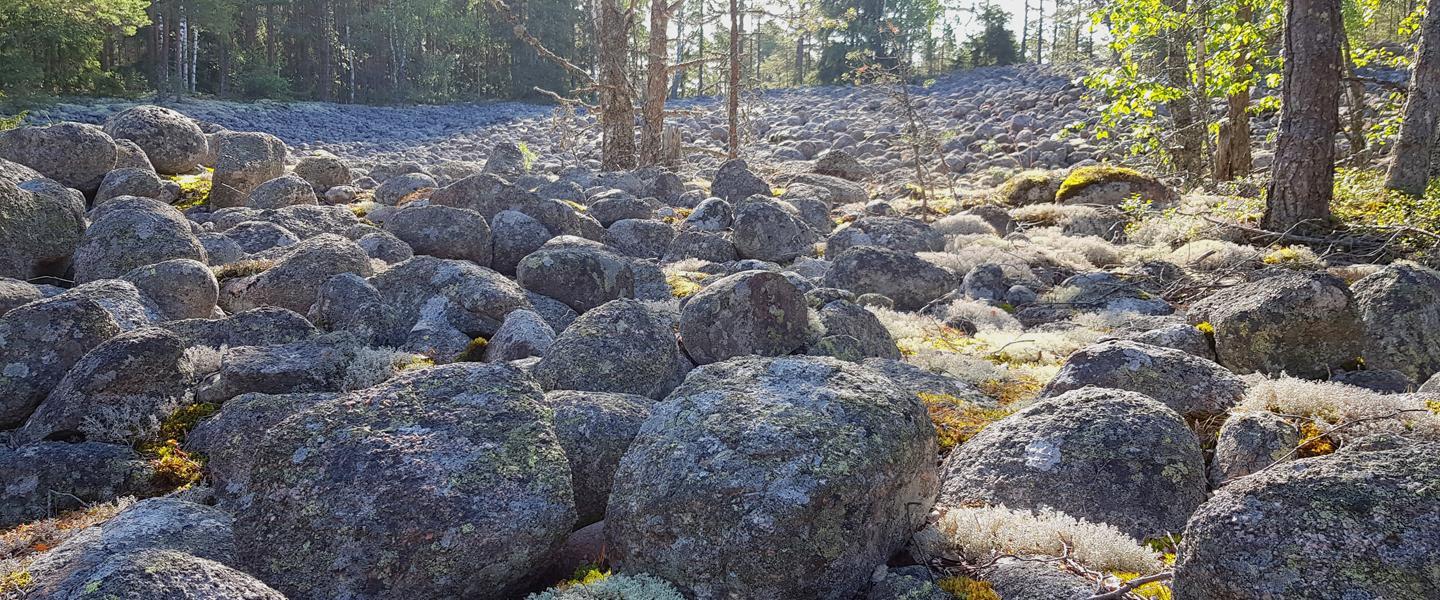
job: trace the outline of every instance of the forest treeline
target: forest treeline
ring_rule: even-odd
[[[536,87],[563,94],[580,83],[575,73],[543,57],[517,31],[517,23],[549,51],[594,75],[597,67],[596,26],[605,3],[628,11],[630,73],[639,74],[652,38],[644,0],[510,0],[505,18],[492,0],[8,0],[0,3],[0,92],[11,96],[74,95],[202,94],[228,98],[307,99],[364,103],[461,101],[488,98],[536,98]],[[1061,62],[1092,59],[1108,52],[1105,6],[1082,0],[1030,0],[1024,5],[1021,31],[1012,31],[1011,14],[983,0],[744,0],[738,3],[738,68],[749,89],[840,82],[861,61],[904,63],[923,76],[954,68],[1028,61]],[[729,69],[730,8],[724,0],[681,0],[671,5],[664,48],[676,69],[668,85],[671,98],[723,93]],[[1394,21],[1411,12],[1406,0],[1390,13]]]

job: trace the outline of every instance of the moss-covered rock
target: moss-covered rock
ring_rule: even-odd
[[[1055,201],[1064,204],[1083,204],[1117,206],[1135,198],[1142,202],[1148,202],[1154,207],[1170,206],[1178,202],[1178,194],[1164,183],[1153,177],[1132,169],[1121,167],[1097,165],[1077,168],[1071,171],[1060,184],[1055,196]]]
[[[1008,206],[1015,207],[1052,202],[1056,202],[1056,195],[1064,178],[1053,172],[1042,170],[1027,170],[1012,176],[1003,183],[997,191],[999,201]]]
[[[1440,586],[1440,500],[1440,444],[1410,442],[1396,438],[1366,438],[1329,455],[1279,465],[1226,486],[1200,508],[1186,528],[1173,583],[1176,600],[1244,600],[1274,598],[1430,598]]]
[[[990,425],[951,454],[945,462],[940,505],[1001,504],[1011,508],[1034,509],[1048,506],[1077,518],[1107,523],[1136,538],[1156,537],[1182,530],[1191,512],[1205,500],[1207,489],[1203,456],[1198,439],[1178,414],[1163,404],[1135,392],[1089,387],[1044,399]]]
[[[670,397],[656,405],[618,469],[605,524],[613,557],[624,571],[652,573],[670,581],[690,598],[846,598],[863,587],[875,567],[884,563],[924,520],[936,488],[934,431],[919,400],[874,371],[830,357],[737,358],[696,369]]]
[[[314,404],[274,426],[255,445],[249,488],[222,495],[222,506],[235,510],[237,544],[243,565],[292,599],[358,597],[382,599],[448,597],[502,598],[519,591],[566,538],[576,520],[568,467],[539,388],[513,366],[464,363],[407,372],[387,383]]]

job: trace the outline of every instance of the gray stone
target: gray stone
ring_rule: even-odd
[[[210,348],[249,346],[263,346],[288,343],[311,337],[319,333],[304,316],[283,308],[273,307],[263,307],[244,311],[220,319],[190,319],[166,322],[160,325],[185,339],[186,346],[205,346]]]
[[[1298,428],[1283,417],[1266,411],[1232,414],[1220,429],[1209,474],[1211,486],[1217,489],[1230,482],[1265,469],[1275,463],[1294,458],[1294,453],[1301,441]]]
[[[754,195],[770,196],[771,192],[771,186],[750,171],[745,161],[738,159],[732,159],[720,165],[711,183],[710,190],[712,195],[732,203],[736,203]]]
[[[898,310],[917,311],[930,302],[953,290],[959,282],[953,273],[923,260],[914,254],[870,246],[858,246],[849,249],[834,259],[834,265],[825,276],[824,285],[848,290],[858,295],[875,293],[890,298]]]
[[[113,139],[99,128],[78,123],[65,122],[43,127],[27,126],[0,132],[0,157],[31,168],[48,178],[56,181],[67,187],[76,189],[88,196],[94,195],[105,175],[115,168],[116,150]]]
[[[78,434],[88,440],[115,443],[135,443],[152,434],[150,423],[158,423],[181,405],[195,376],[193,364],[185,354],[186,347],[180,337],[161,328],[145,328],[117,335],[98,345],[77,362],[56,385],[14,437],[24,444],[49,439],[68,439]]]
[[[1440,500],[1440,447],[1433,443],[1412,443],[1392,438],[1371,438],[1347,446],[1330,455],[1294,461],[1239,480],[1223,488],[1195,514],[1185,532],[1172,585],[1176,600],[1229,600],[1275,598],[1427,598],[1440,588],[1440,571],[1435,568],[1440,549],[1440,514],[1433,509]]]
[[[800,219],[796,210],[787,204],[764,197],[750,197],[735,201],[733,232],[732,240],[740,258],[755,259],[778,263],[787,263],[803,255],[812,255],[818,235]]]
[[[546,242],[542,247],[521,260],[516,269],[516,281],[527,290],[555,298],[581,314],[602,304],[620,298],[631,298],[635,296],[636,278],[631,259],[600,243],[570,236],[559,236]]]
[[[162,180],[153,170],[136,168],[120,168],[107,173],[99,185],[93,203],[98,206],[112,199],[123,196],[136,196],[154,199],[168,204],[178,199],[180,191],[178,185],[173,182]]]
[[[220,305],[232,313],[268,306],[284,308],[303,315],[315,301],[318,288],[332,276],[341,273],[354,273],[368,277],[372,272],[370,259],[363,249],[350,240],[334,235],[326,234],[307,239],[288,248],[288,254],[272,267],[259,274],[228,281],[221,288]]]
[[[74,443],[43,442],[12,448],[0,445],[0,481],[6,482],[0,490],[0,527],[8,529],[19,524],[82,508],[91,503],[109,501],[122,496],[148,496],[160,492],[153,483],[154,472],[150,464],[128,447],[94,442]]]
[[[301,158],[294,168],[294,174],[306,180],[312,187],[317,194],[326,194],[327,191],[340,186],[348,186],[352,180],[351,172],[343,160],[329,153],[320,153]]]
[[[556,336],[554,329],[536,312],[524,309],[520,309],[509,312],[494,336],[489,339],[485,349],[484,357],[486,362],[497,362],[517,360],[533,356],[539,357],[545,355],[553,344]]]
[[[222,132],[216,135],[216,162],[213,175],[209,204],[212,209],[241,206],[245,204],[252,190],[262,183],[283,175],[287,150],[284,143],[272,135],[261,133]]]
[[[313,205],[318,204],[318,200],[310,183],[304,179],[294,174],[286,174],[267,181],[257,186],[250,192],[247,203],[249,207],[263,210],[280,208],[295,205]]]
[[[607,230],[604,237],[604,243],[625,255],[637,258],[659,259],[666,255],[675,236],[675,230],[669,225],[660,221],[636,219],[624,219],[614,222]]]
[[[179,211],[168,205],[154,200],[134,197],[120,197],[98,208],[92,214],[92,221],[74,255],[76,281],[81,283],[102,279],[119,277],[137,268],[174,259],[190,259],[204,263],[208,260],[204,247],[193,233],[190,223]]]
[[[1194,303],[1189,312],[1190,321],[1195,324],[1207,322],[1213,327],[1213,340],[1219,363],[1238,373],[1288,374],[1306,378],[1327,378],[1330,372],[1357,363],[1366,349],[1366,335],[1353,298],[1343,282],[1329,275],[1287,272],[1227,289]]]
[[[597,522],[604,518],[615,472],[632,441],[649,414],[654,401],[643,396],[598,392],[554,391],[546,394],[545,402],[555,413],[556,434],[565,450],[570,467],[578,516],[577,527]]]
[[[678,384],[689,367],[689,361],[680,353],[669,318],[637,300],[620,298],[583,314],[561,333],[533,371],[533,375],[544,389],[624,393],[656,398],[663,397]]]
[[[415,253],[443,258],[468,260],[480,266],[489,267],[491,263],[491,231],[484,218],[473,211],[445,206],[432,205],[428,206],[408,206],[401,209],[385,222],[385,229],[410,246]]]
[[[158,106],[144,105],[128,109],[109,118],[104,128],[111,138],[131,140],[142,149],[156,171],[162,174],[179,174],[191,172],[200,164],[209,148],[204,133],[194,121],[179,112]]]
[[[218,284],[212,271],[205,264],[189,259],[175,259],[140,267],[125,274],[121,278],[134,284],[141,294],[155,303],[164,320],[173,320],[195,318],[208,318],[214,313],[218,295]]]
[[[367,597],[381,599],[466,596],[507,597],[532,584],[545,559],[560,547],[576,520],[568,465],[537,386],[512,366],[466,363],[410,371],[384,384],[311,405],[273,427],[247,451],[255,454],[250,479],[243,493],[221,495],[221,506],[234,509],[236,542],[242,565],[292,598]]]
[[[1045,505],[1080,519],[1108,523],[1139,540],[1182,531],[1191,513],[1206,499],[1205,464],[1198,439],[1178,414],[1161,403],[1135,392],[1097,388],[1084,388],[1040,401],[992,424],[953,451],[945,461],[940,505],[1002,504],[1014,509],[1037,509]]]
[[[698,364],[703,365],[745,355],[776,356],[789,354],[804,345],[811,335],[807,305],[803,293],[781,274],[759,270],[740,272],[715,281],[691,297],[682,310],[680,318],[680,332],[687,352]]]
[[[9,311],[0,318],[0,358],[0,428],[14,427],[24,421],[78,360],[92,349],[121,332],[121,326],[102,304],[91,298],[62,295],[37,301]]]
[[[922,525],[936,489],[934,432],[923,405],[884,377],[863,367],[827,357],[740,358],[699,368],[668,398],[654,407],[616,472],[605,523],[612,558],[624,571],[650,573],[670,581],[689,598],[848,598],[862,589],[874,567],[883,564]]]
[[[52,180],[30,180],[21,187],[0,179],[0,206],[5,207],[0,213],[0,276],[26,280],[44,275],[63,276],[70,265],[71,257],[81,242],[86,229],[85,206],[84,199],[76,192],[62,188]]]
[[[851,247],[860,246],[876,246],[904,252],[936,252],[944,250],[945,243],[944,236],[927,224],[915,219],[899,217],[866,217],[855,221],[848,226],[830,235],[826,242],[826,257],[833,259]]]
[[[1089,386],[1133,391],[1158,400],[1188,419],[1197,421],[1223,414],[1242,400],[1247,387],[1241,379],[1218,364],[1182,351],[1134,342],[1117,340],[1102,342],[1085,347],[1068,357],[1057,374],[1040,393],[1044,398]]]
[[[1440,370],[1440,272],[1410,264],[1392,264],[1351,284],[1350,289],[1354,296],[1356,309],[1363,323],[1369,345],[1366,352],[1366,366],[1370,368],[1399,370],[1414,383],[1422,382]]]

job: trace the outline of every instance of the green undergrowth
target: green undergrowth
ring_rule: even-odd
[[[205,168],[204,172],[199,174],[176,175],[165,177],[180,186],[180,197],[172,204],[181,211],[201,206],[208,203],[212,185],[214,171],[210,168]]]

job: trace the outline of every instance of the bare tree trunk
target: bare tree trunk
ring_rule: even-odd
[[[669,5],[667,0],[651,0],[650,15],[650,32],[647,56],[647,72],[643,113],[643,127],[640,151],[640,160],[642,165],[654,165],[661,162],[664,124],[664,109],[668,93],[667,86],[669,82],[669,64],[667,60],[668,25],[672,8],[677,9],[682,0],[677,0],[676,5]]]
[[[627,69],[630,43],[631,13],[620,5],[620,0],[599,0],[597,9],[599,13],[596,23],[596,30],[599,70],[598,82],[602,129],[602,168],[606,170],[630,169],[636,167],[635,112]]]
[[[740,15],[738,0],[729,0],[729,16],[730,20],[729,43],[729,74],[727,94],[728,156],[733,159],[739,156],[739,145],[738,110],[739,105],[740,77]]]
[[[684,17],[684,4],[686,0],[679,0],[676,4],[675,16],[677,27],[676,46],[674,64],[684,63],[686,40],[685,36],[686,24]],[[686,75],[684,69],[679,69],[672,75],[669,93],[670,97],[680,97]]]
[[[1040,65],[1043,61],[1044,27],[1044,0],[1038,0],[1037,12],[1036,39],[1036,63]]]
[[[1247,175],[1253,164],[1248,111],[1250,95],[1250,89],[1248,85],[1243,89],[1235,91],[1227,97],[1227,120],[1220,125],[1215,163],[1215,178],[1220,181],[1230,181]],[[1250,48],[1245,48],[1235,57],[1234,69],[1236,73],[1245,72],[1250,62]],[[1242,4],[1237,9],[1237,19],[1248,24],[1253,17],[1253,11],[1246,5]]]
[[[1436,138],[1437,120],[1440,120],[1440,6],[1427,6],[1412,73],[1412,79],[1399,135],[1387,176],[1386,187],[1414,196],[1422,196],[1427,186],[1431,164],[1432,146]]]
[[[1167,103],[1176,133],[1176,146],[1171,150],[1175,168],[1182,177],[1189,180],[1203,176],[1202,155],[1206,132],[1202,121],[1198,118],[1195,108],[1195,96],[1189,75],[1188,51],[1192,32],[1189,26],[1181,26],[1161,42],[1165,44],[1162,68],[1168,84],[1182,92],[1180,97]],[[1187,0],[1165,0],[1167,7],[1186,18],[1188,10]]]
[[[1340,41],[1341,17],[1339,0],[1288,0],[1284,38],[1284,68],[1281,94],[1282,105],[1271,181],[1266,194],[1267,205],[1262,224],[1272,231],[1286,231],[1308,223],[1323,225],[1330,218],[1329,203],[1333,196],[1334,158],[1334,136],[1338,128],[1338,102],[1340,90]]]
[[[1346,137],[1350,144],[1349,152],[1353,155],[1364,153],[1367,146],[1364,113],[1365,102],[1363,85],[1355,77],[1353,60],[1348,36],[1343,25],[1340,31],[1341,39],[1342,62],[1343,76],[1347,102],[1349,106],[1346,116],[1346,125],[1345,129]]]

